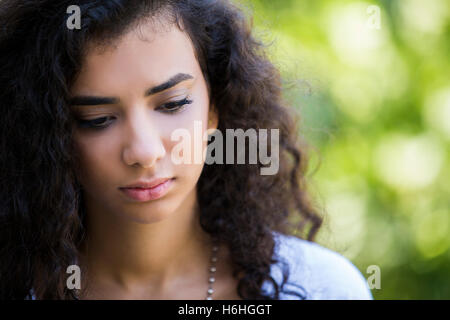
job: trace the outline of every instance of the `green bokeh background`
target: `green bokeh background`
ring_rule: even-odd
[[[367,279],[370,275],[366,269],[371,265],[379,266],[381,273],[381,289],[371,289],[375,299],[450,299],[450,75],[450,0],[353,1],[349,0],[241,0],[240,5],[253,19],[256,36],[269,44],[268,53],[283,74],[286,98],[302,114],[301,134],[311,146],[309,177],[313,195],[326,220],[316,239],[320,243],[343,254],[355,264]]]

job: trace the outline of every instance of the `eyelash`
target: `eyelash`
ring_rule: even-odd
[[[163,113],[174,114],[178,113],[185,109],[186,105],[192,104],[193,100],[189,100],[187,97],[177,101],[168,102],[161,107],[156,108],[155,110],[164,109]],[[97,119],[88,120],[78,119],[78,125],[80,128],[84,128],[96,130],[100,130],[105,128],[109,126],[111,122],[106,122],[108,124],[104,124],[106,120],[113,117],[107,116],[106,117],[96,118]],[[100,124],[96,124],[100,120],[104,120]]]

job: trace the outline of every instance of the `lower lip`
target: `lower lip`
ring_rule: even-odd
[[[163,197],[168,191],[172,183],[173,179],[169,179],[163,183],[151,188],[144,189],[140,188],[120,188],[121,191],[130,198],[134,200],[141,201],[141,202],[153,200]]]

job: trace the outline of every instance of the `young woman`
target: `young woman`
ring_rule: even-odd
[[[0,299],[372,299],[362,275],[351,262],[339,254],[312,242],[322,220],[308,201],[303,175],[306,167],[304,152],[299,146],[295,117],[282,102],[279,73],[265,56],[263,45],[254,38],[243,13],[227,0],[191,0],[171,1],[117,0],[106,1],[2,0],[0,4],[0,171]],[[225,141],[212,154],[208,151],[215,138],[197,141],[194,137],[220,132],[225,135],[226,129],[278,129],[269,135],[278,139],[267,148],[276,154],[277,170],[271,174],[260,174],[268,163],[263,163],[260,152],[257,163],[248,160],[252,141],[245,142],[245,164],[236,163],[236,157]],[[205,163],[205,155],[216,156],[221,154],[235,163]],[[178,129],[191,139],[182,149],[174,134]],[[177,154],[188,157],[199,150],[202,161],[177,161]]]

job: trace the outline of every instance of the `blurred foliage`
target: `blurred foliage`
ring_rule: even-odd
[[[270,57],[280,69],[285,82],[285,95],[289,102],[297,108],[302,117],[301,134],[310,144],[311,167],[308,176],[311,182],[311,190],[324,213],[325,221],[316,241],[348,257],[367,279],[370,275],[366,270],[369,265],[378,265],[381,271],[381,289],[372,289],[374,299],[450,299],[450,163],[450,2],[446,0],[391,0],[362,2],[347,0],[240,0],[241,4],[253,18],[255,34],[267,44]]]

